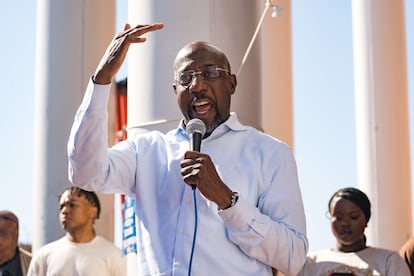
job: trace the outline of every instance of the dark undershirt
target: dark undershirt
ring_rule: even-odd
[[[0,265],[0,275],[5,276],[22,276],[22,271],[20,261],[20,256],[18,248],[16,248],[16,252],[13,258],[10,260]]]

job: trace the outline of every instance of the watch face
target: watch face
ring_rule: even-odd
[[[230,207],[233,207],[237,202],[239,197],[239,193],[238,192],[234,192],[232,196],[231,203]]]
[[[222,209],[220,209],[217,205],[217,209],[219,210],[223,210],[233,207],[237,202],[239,197],[239,193],[237,192],[233,192],[231,199],[230,205]]]

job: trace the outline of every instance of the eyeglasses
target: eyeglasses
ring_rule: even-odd
[[[196,76],[200,74],[203,79],[203,80],[210,81],[220,76],[220,72],[226,72],[224,73],[231,74],[228,70],[221,68],[216,65],[209,65],[211,66],[207,66],[203,71],[188,70],[178,73],[176,80],[179,84],[186,88],[188,88],[191,84]]]

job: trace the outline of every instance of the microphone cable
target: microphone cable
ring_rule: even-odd
[[[196,193],[196,189],[192,187],[193,194],[194,208],[194,231],[192,245],[190,258],[189,262],[188,275],[189,276],[191,275],[192,265],[193,256],[195,247],[195,244],[197,232],[198,213],[197,208]]]

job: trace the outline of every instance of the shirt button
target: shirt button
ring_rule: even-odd
[[[184,232],[183,228],[180,228],[179,231],[180,234],[184,233]]]
[[[189,198],[186,198],[185,201],[185,203],[189,204],[191,202]]]
[[[175,261],[174,265],[177,266],[181,266],[181,262],[179,261]]]

